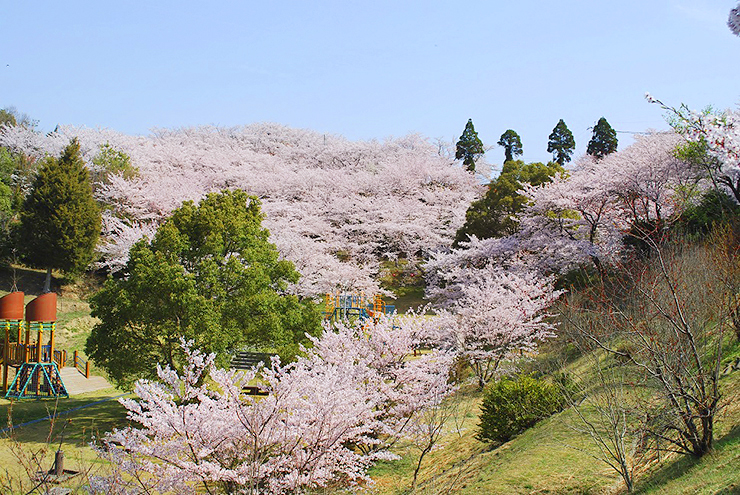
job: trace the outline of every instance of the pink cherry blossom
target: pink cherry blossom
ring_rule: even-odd
[[[313,344],[296,362],[283,366],[276,358],[268,367],[245,372],[219,369],[213,365],[213,357],[191,350],[183,343],[189,360],[181,374],[168,368],[158,368],[159,382],[138,381],[135,391],[139,399],[122,399],[130,420],[139,425],[107,434],[98,450],[115,466],[110,476],[92,480],[91,489],[97,493],[133,493],[138,489],[162,493],[195,493],[199,487],[217,486],[246,493],[286,494],[330,486],[348,486],[371,483],[366,470],[378,459],[394,459],[386,447],[396,439],[407,435],[418,436],[429,421],[423,412],[437,407],[455,389],[448,379],[453,356],[436,350],[418,359],[409,359],[427,324],[425,318],[399,317],[380,317],[376,323],[343,324],[326,328],[323,337],[313,339]],[[258,378],[268,395],[258,398],[243,395],[242,387]]]

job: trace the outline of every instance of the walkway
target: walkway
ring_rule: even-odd
[[[112,385],[107,382],[102,376],[90,376],[90,378],[85,378],[85,376],[73,367],[65,367],[60,370],[61,376],[68,393],[71,395],[75,395],[102,389],[112,388]]]

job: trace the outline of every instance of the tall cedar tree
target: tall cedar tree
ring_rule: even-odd
[[[475,162],[485,151],[483,144],[479,138],[473,124],[472,119],[469,119],[462,134],[459,139],[456,145],[456,159],[463,159],[463,163],[468,171],[475,172]]]
[[[568,128],[564,121],[561,118],[549,136],[549,139],[547,151],[553,153],[553,160],[562,166],[571,160],[571,156],[575,148],[575,141],[572,133]]]
[[[587,146],[587,154],[593,156],[597,159],[600,159],[609,154],[617,151],[618,141],[615,130],[611,126],[604,117],[600,118],[593,131],[593,135]]]
[[[520,136],[513,130],[507,129],[501,136],[497,144],[505,149],[505,163],[513,160],[515,156],[520,156],[523,154],[523,150]]]
[[[50,291],[51,269],[57,269],[69,274],[81,273],[92,260],[101,227],[101,215],[93,196],[88,173],[80,155],[80,145],[74,138],[57,159],[50,157],[42,165],[33,183],[32,190],[26,198],[20,211],[19,246],[24,261],[30,265],[47,269],[44,292]]]
[[[520,160],[506,162],[501,173],[497,179],[491,182],[484,197],[472,203],[466,213],[466,220],[462,227],[457,231],[453,246],[458,247],[460,242],[466,241],[473,235],[480,239],[513,235],[518,231],[519,223],[516,217],[523,210],[527,203],[526,197],[518,193],[524,182],[536,186],[549,182],[556,173],[565,172],[562,167],[552,161],[547,164],[537,163],[526,164]]]
[[[280,259],[276,246],[268,241],[269,233],[261,224],[263,217],[258,199],[237,190],[209,194],[197,205],[188,200],[160,227],[152,241],[142,240],[133,247],[122,278],[109,278],[102,289],[91,298],[92,315],[100,319],[87,341],[86,351],[121,387],[129,387],[137,378],[155,378],[157,363],[179,369],[185,359],[180,344],[181,338],[194,341],[193,346],[207,353],[215,352],[222,367],[227,365],[230,352],[245,346],[264,351],[277,351],[285,358],[292,359],[301,343],[307,343],[306,335],[320,332],[319,314],[314,303],[286,293],[289,284],[297,282],[299,276],[291,262]]]

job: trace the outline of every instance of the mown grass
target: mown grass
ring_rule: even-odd
[[[736,425],[729,433],[722,436],[716,443],[713,451],[700,459],[684,456],[672,458],[642,480],[637,481],[635,493],[640,494],[680,494],[685,493],[715,495],[740,493],[740,425]]]
[[[481,392],[471,384],[455,395],[456,412],[438,449],[427,456],[422,465],[417,493],[431,494],[444,493],[478,494],[529,493],[619,493],[623,491],[620,478],[604,464],[588,456],[595,451],[589,439],[571,428],[578,421],[573,411],[567,410],[544,421],[503,445],[489,445],[476,439]],[[717,422],[717,443],[713,452],[698,461],[686,456],[670,456],[648,470],[637,475],[636,493],[655,494],[690,493],[722,494],[739,493],[740,448],[740,371],[721,379],[726,405]],[[28,476],[17,462],[18,448],[28,452],[42,452],[41,464],[51,468],[54,452],[61,441],[71,469],[85,471],[105,469],[87,443],[104,432],[126,424],[125,411],[117,401],[111,400],[58,417],[52,429],[48,420],[18,429],[0,439],[0,466],[15,478]],[[418,454],[411,446],[401,444],[395,449],[401,460],[378,463],[370,473],[377,483],[368,491],[380,495],[398,495],[408,493]],[[55,404],[51,401],[30,401],[13,404],[13,420],[16,424],[47,416]],[[91,393],[59,401],[56,407],[61,412],[115,396],[117,391],[110,390]],[[0,401],[0,416],[7,417],[8,401]],[[70,480],[69,487],[79,489],[79,480]],[[576,360],[572,366],[583,368],[584,360]]]
[[[90,442],[115,428],[121,428],[127,424],[125,408],[115,399],[121,393],[114,388],[77,395],[67,399],[10,402],[4,399],[0,400],[0,415],[3,419],[3,431],[0,435],[0,493],[24,493],[34,486],[31,476],[38,470],[48,470],[52,467],[56,450],[61,449],[65,456],[65,468],[82,473],[59,486],[73,489],[74,493],[81,493],[88,476],[106,469],[106,463],[100,460],[95,452],[90,446]],[[7,426],[12,424],[17,427],[8,430]],[[41,420],[28,424],[23,424],[35,420]],[[51,415],[57,415],[52,420]]]
[[[637,480],[635,493],[644,494],[660,494],[689,493],[721,495],[740,494],[740,370],[721,378],[720,383],[723,396],[723,408],[719,415],[715,432],[716,441],[712,452],[699,459],[686,456],[672,456],[642,478]]]

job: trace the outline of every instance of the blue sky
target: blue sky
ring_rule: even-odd
[[[456,140],[471,117],[484,143],[495,148],[486,154],[491,163],[501,162],[504,152],[494,144],[509,127],[521,135],[527,162],[548,160],[547,139],[558,119],[563,118],[576,137],[577,153],[584,152],[594,124],[602,115],[620,132],[666,127],[661,110],[643,100],[645,91],[672,105],[734,107],[740,99],[740,37],[734,36],[724,24],[735,0],[512,1],[231,1],[76,1],[54,2],[0,0],[0,107],[12,106],[38,120],[43,131],[65,124],[107,127],[131,134],[145,134],[152,128],[212,124],[228,126],[266,121],[359,139],[382,138],[416,132],[434,139]],[[630,135],[619,133],[620,144],[630,142]]]

